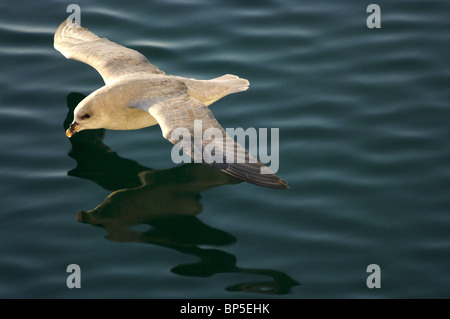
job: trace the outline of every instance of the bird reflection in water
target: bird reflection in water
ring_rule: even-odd
[[[200,248],[199,246],[222,246],[234,243],[237,239],[227,232],[208,226],[197,218],[203,208],[200,201],[200,193],[208,189],[224,185],[240,183],[240,181],[215,169],[202,164],[186,164],[169,169],[153,170],[143,166],[134,161],[120,157],[103,143],[104,129],[82,131],[70,139],[72,146],[69,156],[76,160],[77,164],[76,168],[68,172],[68,175],[91,180],[112,193],[96,208],[86,212],[78,211],[78,221],[101,227],[107,231],[106,239],[118,242],[134,242],[159,245],[198,257],[201,261],[191,264],[177,265],[170,271],[183,276],[207,277],[221,273],[239,273],[259,275],[267,277],[265,281],[252,281],[229,286],[225,290],[275,294],[289,294],[291,287],[300,284],[280,271],[265,269],[241,268],[236,265],[237,261],[235,256],[219,249]],[[67,98],[69,110],[63,129],[67,129],[72,121],[73,109],[85,96],[78,93],[70,93]],[[148,229],[144,231],[136,230],[136,225],[149,225]]]

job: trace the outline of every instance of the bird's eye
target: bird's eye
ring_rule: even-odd
[[[89,119],[90,118],[90,114],[86,114],[82,116],[81,119],[84,120],[85,119]]]

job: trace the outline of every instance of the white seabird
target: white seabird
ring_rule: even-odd
[[[72,21],[65,20],[56,31],[54,37],[54,47],[67,58],[83,62],[95,68],[103,78],[105,85],[92,93],[77,105],[74,111],[74,120],[65,134],[69,137],[82,130],[91,129],[133,130],[159,124],[164,137],[176,145],[180,141],[172,138],[172,132],[177,128],[185,128],[194,133],[194,121],[201,121],[202,133],[209,128],[219,129],[222,134],[223,151],[220,155],[225,159],[221,162],[206,158],[203,150],[211,141],[202,140],[201,145],[190,140],[191,152],[184,150],[188,155],[222,171],[227,174],[250,183],[273,188],[289,188],[286,183],[274,174],[261,174],[261,169],[269,170],[229,136],[217,121],[207,106],[229,94],[247,90],[249,84],[247,80],[228,74],[209,80],[190,79],[166,74],[148,61],[145,56],[135,50],[124,47],[105,38],[101,38]],[[229,164],[224,154],[233,154],[235,160]]]

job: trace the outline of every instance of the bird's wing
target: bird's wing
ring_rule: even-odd
[[[143,73],[165,74],[160,70],[149,62],[146,57],[137,51],[125,47],[115,43],[105,38],[100,38],[89,30],[80,26],[74,21],[68,22],[66,19],[57,29],[54,36],[54,45],[55,49],[62,53],[66,58],[81,61],[95,68],[101,75],[105,83],[111,82],[121,76],[138,73]]]
[[[146,101],[142,101],[137,105],[132,106],[149,112],[156,120],[160,126],[164,137],[177,146],[182,148],[184,152],[193,158],[195,162],[200,162],[216,168],[236,178],[255,184],[268,187],[285,189],[289,188],[286,183],[273,173],[264,165],[258,161],[244,148],[233,140],[221,126],[207,107],[199,101],[189,96],[185,91],[167,97],[155,98]],[[206,140],[202,138],[210,133],[211,140]],[[262,168],[264,174],[260,173]]]

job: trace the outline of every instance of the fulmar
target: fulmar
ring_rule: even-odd
[[[93,92],[78,104],[74,111],[74,120],[65,133],[69,138],[77,132],[89,129],[133,130],[159,124],[164,138],[180,147],[179,143],[183,142],[189,146],[181,149],[196,161],[209,165],[241,180],[261,186],[283,189],[288,189],[287,183],[271,172],[265,165],[258,161],[243,147],[232,139],[214,117],[208,106],[226,95],[247,90],[249,82],[245,79],[229,74],[208,80],[199,80],[166,74],[148,61],[145,56],[137,51],[115,43],[105,38],[101,38],[72,20],[65,20],[57,29],[54,36],[54,47],[68,59],[78,60],[91,66],[99,72],[106,85]],[[214,138],[214,150],[209,153],[203,151],[211,141],[203,137],[206,130],[212,128],[221,133],[221,138]],[[192,135],[188,142],[173,133],[178,128],[186,128]],[[200,134],[200,143],[196,142],[196,137]],[[195,128],[199,123],[201,127],[200,132]],[[224,160],[217,161],[218,157]]]

